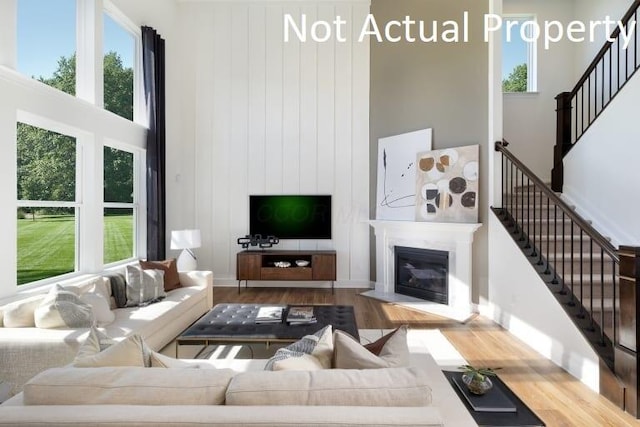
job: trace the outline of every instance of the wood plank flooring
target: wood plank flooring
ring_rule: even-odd
[[[640,426],[640,422],[588,388],[562,369],[540,355],[494,322],[479,316],[463,324],[455,321],[359,296],[363,289],[336,289],[333,295],[329,289],[295,288],[243,288],[239,294],[236,287],[213,287],[214,303],[332,304],[354,305],[357,323],[360,328],[393,328],[406,323],[413,328],[438,328],[449,340],[469,363],[484,366],[501,367],[500,376],[529,407],[550,427]]]

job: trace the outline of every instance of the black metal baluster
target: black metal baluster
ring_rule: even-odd
[[[502,166],[502,208],[503,218],[506,218],[506,214],[508,199],[507,200],[506,185],[506,178],[507,180],[506,171],[506,156],[502,153],[501,152]]]
[[[553,240],[554,254],[554,260],[555,260],[553,268],[553,275],[552,284],[557,284],[559,283],[557,274],[558,270],[558,265],[559,261],[557,246],[558,237],[557,232],[557,224],[558,220],[557,211],[557,205],[558,204],[554,203],[554,236]],[[564,262],[564,258],[563,260],[562,262]]]
[[[608,99],[607,104],[610,102],[612,95],[612,87],[613,83],[612,78],[613,71],[612,66],[613,66],[612,57],[612,51],[611,49],[608,51],[609,55],[609,95]]]
[[[562,284],[563,284],[561,292],[562,295],[566,295],[566,280],[567,276],[566,275],[566,230],[565,232],[566,224],[566,213],[563,209],[562,222]]]
[[[530,226],[531,228],[530,219],[530,211],[531,207],[530,200],[530,190],[531,182],[528,176],[527,178],[527,230],[527,234],[528,238],[525,247],[527,249],[531,248],[531,237]]]
[[[524,234],[524,226],[523,228],[524,220],[524,211],[525,207],[524,192],[525,187],[524,186],[524,171],[521,171],[520,178],[520,185],[522,190],[520,198],[521,200],[520,221],[519,226],[520,224],[520,236],[518,240],[522,243],[525,239]]]
[[[536,257],[537,255],[537,249],[536,242],[537,238],[536,233],[536,194],[534,191],[533,198],[533,216],[532,220],[533,228],[533,243],[532,252],[530,256],[532,257]],[[540,242],[542,238],[542,234],[540,237]]]
[[[580,251],[579,255],[580,263],[579,275],[580,291],[580,301],[581,305],[580,314],[577,316],[582,319],[585,317],[584,308],[584,282],[583,278],[584,274],[583,268],[584,270],[583,247],[583,231],[580,227]]]
[[[542,247],[543,225],[543,209],[542,205],[543,201],[543,197],[544,195],[542,189],[539,190],[540,202],[540,220],[539,218],[540,224],[540,245],[538,249],[539,254],[537,263],[535,263],[539,266],[543,265],[543,254]],[[547,230],[547,239],[548,237],[548,228]]]
[[[513,175],[514,165],[512,161],[510,164],[510,191],[511,195],[510,206],[510,224],[513,225],[514,202],[515,195],[514,190],[513,179]]]
[[[575,280],[574,273],[574,223],[571,218],[570,225],[571,229],[570,230],[571,235],[570,252],[570,279],[571,301],[569,302],[569,306],[575,306],[574,297],[575,299],[574,284]]]
[[[586,84],[587,84],[587,128],[591,123],[591,74],[589,74]]]
[[[605,262],[604,257],[604,250],[601,245],[601,251],[600,249],[601,257],[600,279],[601,295],[601,299],[600,306],[601,312],[600,317],[601,335],[600,340],[601,338],[601,343],[604,343],[605,329],[605,307],[604,303],[605,299],[604,271]]]
[[[550,275],[549,262],[550,258],[549,256],[550,252],[551,236],[550,211],[550,199],[547,195],[546,219],[547,217],[547,233],[548,239],[547,237],[546,252],[546,268],[543,274]],[[555,240],[555,235],[554,238]]]
[[[594,297],[593,292],[594,294],[593,277],[593,241],[594,240],[590,239],[590,257],[589,255],[590,263],[590,308],[591,326],[592,330],[594,330],[593,319],[593,310],[594,312],[593,303]]]

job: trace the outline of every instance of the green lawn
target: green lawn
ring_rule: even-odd
[[[17,281],[18,285],[74,271],[75,254],[75,224],[73,216],[65,215],[51,216],[36,217],[35,222],[30,218],[18,220],[18,262]],[[105,229],[104,262],[108,263],[131,257],[133,253],[133,215],[123,215],[121,216],[105,216]]]

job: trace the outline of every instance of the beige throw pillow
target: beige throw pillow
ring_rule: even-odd
[[[200,368],[200,364],[190,363],[186,362],[179,359],[172,358],[164,355],[158,352],[152,351],[150,355],[150,367],[155,368],[187,368],[196,369]]]
[[[328,325],[312,335],[308,335],[296,342],[284,348],[278,349],[273,357],[269,360],[265,366],[265,370],[271,370],[275,371],[284,370],[309,370],[330,369],[333,356],[333,338],[331,325]]]
[[[377,355],[373,353],[355,340],[349,335],[337,329],[334,334],[334,367],[340,369],[365,369],[380,368],[403,367],[409,366],[409,351],[407,343],[407,329],[406,325],[395,330],[390,337],[384,337],[380,340],[385,340]]]
[[[109,299],[105,297],[102,293],[97,291],[94,286],[90,291],[84,293],[80,296],[80,300],[91,307],[95,318],[96,324],[99,326],[104,326],[112,323],[115,319],[115,314],[111,311]]]
[[[134,366],[145,367],[150,365],[149,359],[151,351],[146,345],[143,340],[139,335],[133,335],[120,342],[115,342],[96,329],[92,328],[85,342],[80,348],[73,362],[73,366],[78,367],[101,367],[124,366]]]
[[[91,306],[83,302],[73,290],[67,290],[60,285],[56,284],[49,292],[41,303],[34,311],[34,319],[36,327],[49,329],[54,328],[88,328],[93,326],[95,320]]]
[[[34,327],[35,323],[34,314],[35,310],[45,298],[47,296],[43,294],[30,297],[8,304],[3,307],[3,321],[4,327],[12,328],[25,327]]]

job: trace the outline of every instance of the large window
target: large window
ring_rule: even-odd
[[[17,192],[18,196],[17,225],[18,234],[17,249],[18,260],[17,283],[22,284],[72,272],[76,270],[77,222],[79,206],[76,202],[76,142],[75,138],[19,122],[17,128]]]
[[[135,228],[137,213],[137,205],[135,201],[135,157],[133,153],[106,146],[104,151],[104,263],[107,264],[131,258],[135,252]]]
[[[17,43],[18,70],[27,76],[32,77],[72,95],[75,94],[75,63],[76,41],[76,0],[18,0]]]
[[[535,17],[531,16],[505,16],[503,28],[503,60],[502,79],[504,92],[534,92],[537,90],[536,83],[536,40],[534,32],[535,24]]]
[[[125,29],[109,15],[105,12],[104,17],[104,108],[129,120],[133,120],[134,90],[134,71],[136,48],[136,37],[130,32]]]

